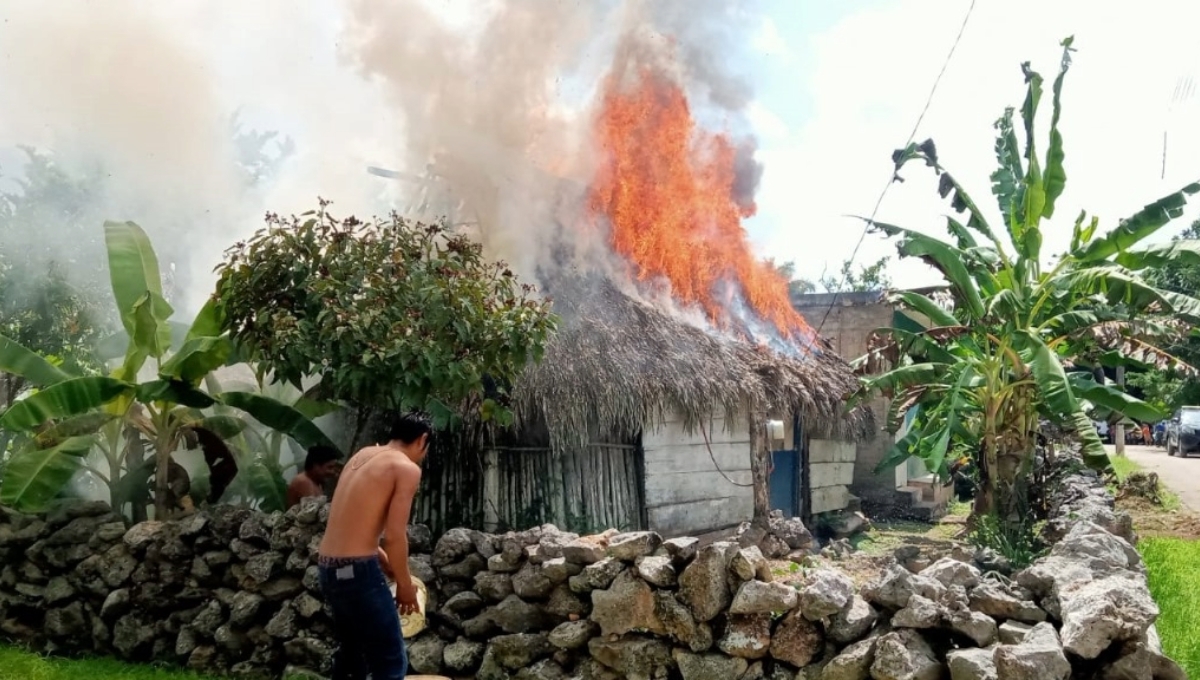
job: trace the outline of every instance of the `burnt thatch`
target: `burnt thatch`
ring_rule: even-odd
[[[528,367],[514,387],[515,410],[520,423],[539,423],[548,429],[553,447],[576,447],[596,436],[624,441],[637,435],[645,425],[661,421],[673,412],[681,414],[690,429],[715,413],[745,417],[748,411],[798,415],[809,434],[842,438],[865,437],[874,428],[869,409],[846,410],[846,400],[859,385],[849,365],[824,345],[805,350],[793,358],[744,342],[719,337],[624,294],[603,277],[555,281],[550,291],[562,321],[541,362]]]

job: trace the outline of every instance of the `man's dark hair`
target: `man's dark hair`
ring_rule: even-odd
[[[433,428],[431,420],[427,414],[417,411],[411,411],[394,416],[389,427],[387,436],[389,441],[397,440],[405,444],[411,444],[425,434],[432,434]]]
[[[308,449],[304,468],[306,472],[316,467],[339,459],[340,455],[337,450],[328,446],[318,445]]]

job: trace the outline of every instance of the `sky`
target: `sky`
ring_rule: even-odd
[[[1018,0],[979,0],[915,139],[934,138],[943,163],[993,215],[999,215],[987,181],[994,166],[992,125],[1007,105],[1019,107],[1025,93],[1020,63],[1028,60],[1050,82],[1058,70],[1062,38],[1074,34],[1077,51],[1065,85],[1061,130],[1065,140],[1068,187],[1047,230],[1047,252],[1062,251],[1080,208],[1100,217],[1102,231],[1158,197],[1200,177],[1200,138],[1187,128],[1200,127],[1200,111],[1194,97],[1172,105],[1172,94],[1179,79],[1198,73],[1200,54],[1193,27],[1200,25],[1200,5],[1182,0],[1149,0],[1135,4]],[[798,275],[812,279],[837,271],[862,234],[862,223],[845,215],[868,216],[892,173],[891,152],[905,144],[970,4],[967,0],[846,0],[835,3],[777,3],[755,38],[757,96],[752,112],[765,170],[758,197],[759,214],[746,225],[761,252],[796,262]],[[933,234],[941,234],[949,205],[938,199],[932,172],[913,164],[887,193],[877,219]],[[889,267],[896,286],[937,284],[937,274],[919,262],[895,262]],[[896,251],[879,236],[868,235],[857,256],[857,263],[869,263]],[[1166,179],[1162,179],[1164,129],[1169,129]],[[1186,215],[1200,216],[1194,207]]]
[[[52,5],[21,0],[0,11],[0,170],[9,172],[12,144],[102,138],[118,172],[124,159],[138,191],[213,217],[183,236],[196,240],[195,271],[208,271],[225,246],[257,224],[261,211],[207,198],[228,194],[227,178],[214,168],[227,161],[220,147],[227,113],[239,108],[250,125],[295,134],[299,143],[293,171],[264,204],[281,212],[306,209],[318,194],[345,206],[372,199],[381,183],[364,175],[364,165],[396,166],[410,126],[387,104],[388,93],[345,67],[346,17],[357,8],[386,6],[385,0],[320,0],[299,4],[286,1],[182,0],[160,4],[128,2],[123,12],[69,0]],[[1061,39],[1074,34],[1077,50],[1066,85],[1063,121],[1069,185],[1047,230],[1047,251],[1063,248],[1080,208],[1100,216],[1103,229],[1200,175],[1200,94],[1172,103],[1172,92],[1183,77],[1200,76],[1200,45],[1192,34],[1200,22],[1200,3],[1183,0],[1143,0],[1135,4],[1069,0],[976,0],[968,26],[914,139],[934,138],[944,165],[971,189],[978,202],[997,215],[987,182],[994,165],[992,125],[1006,106],[1019,106],[1024,92],[1020,63],[1027,60],[1050,82],[1058,69]],[[862,222],[848,215],[867,216],[892,175],[891,152],[906,143],[967,11],[969,0],[757,0],[736,5],[754,8],[749,34],[714,58],[727,60],[750,81],[753,95],[746,112],[764,169],[757,196],[758,214],[745,225],[758,254],[795,263],[798,275],[812,280],[837,271],[862,235]],[[913,165],[887,193],[877,219],[940,235],[949,206],[936,196],[933,173]],[[502,0],[425,0],[428,6],[458,31],[470,34],[476,17]],[[938,276],[919,262],[891,262],[890,273],[897,286],[936,284]],[[895,250],[877,236],[867,236],[855,260],[867,265]],[[587,98],[595,82],[558,82],[574,101]],[[1163,175],[1163,130],[1169,130],[1167,177]],[[404,64],[391,66],[395,82],[405,82]],[[666,9],[686,0],[654,0]],[[434,77],[416,85],[440,88]]]

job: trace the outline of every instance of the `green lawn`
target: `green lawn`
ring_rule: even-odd
[[[0,647],[0,680],[206,680],[205,676],[192,673],[165,669],[152,666],[130,665],[107,659],[82,659],[78,660],[48,659],[29,652],[10,647]]]
[[[1144,537],[1139,543],[1138,549],[1147,565],[1150,589],[1161,610],[1157,625],[1165,653],[1183,667],[1189,677],[1200,678],[1200,638],[1192,632],[1200,628],[1200,593],[1194,586],[1200,582],[1200,541],[1171,537]],[[1131,473],[1143,468],[1127,457],[1109,456],[1117,476],[1122,481]],[[1162,512],[1164,516],[1181,509],[1181,504],[1177,496],[1166,489],[1164,484],[1162,491]]]
[[[1157,624],[1166,654],[1182,666],[1189,677],[1200,678],[1200,637],[1194,634],[1200,627],[1200,591],[1195,587],[1200,581],[1200,542],[1174,538],[1146,538],[1140,542],[1139,549],[1147,565],[1150,588],[1162,611]]]

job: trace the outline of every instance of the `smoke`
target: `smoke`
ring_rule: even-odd
[[[150,233],[165,267],[178,265],[179,306],[193,312],[212,288],[212,271],[225,248],[260,226],[263,212],[297,212],[314,207],[317,195],[333,200],[335,213],[376,213],[409,207],[428,191],[448,196],[463,207],[434,202],[424,216],[471,222],[490,255],[506,259],[525,277],[554,264],[550,246],[567,247],[569,267],[611,266],[601,231],[575,228],[595,158],[590,141],[591,102],[613,64],[658,66],[684,84],[703,121],[745,135],[744,109],[753,96],[745,76],[732,67],[759,12],[733,0],[568,2],[560,0],[466,0],[456,3],[427,0],[320,0],[316,2],[205,0],[145,3],[128,0],[63,0],[53,3],[8,3],[0,28],[0,149],[24,143],[49,151],[64,168],[77,173],[100,167],[104,187],[80,215],[139,221]],[[245,129],[279,130],[296,150],[265,180],[251,184],[230,122],[236,111]],[[51,219],[35,235],[80,263],[103,263],[102,238],[83,243]],[[749,205],[761,174],[752,138],[739,142],[737,201]],[[428,178],[434,186],[367,175],[370,165]]]

